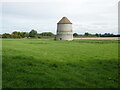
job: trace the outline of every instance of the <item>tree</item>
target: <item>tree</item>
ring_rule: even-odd
[[[31,30],[29,33],[29,37],[32,37],[33,38],[37,36],[37,31],[35,30]]]
[[[27,38],[29,37],[29,33],[25,32],[21,32],[20,35],[22,38],[28,37]]]
[[[99,36],[101,37],[102,36],[100,32]]]
[[[11,33],[15,35],[20,35],[20,32],[15,31],[13,32]]]
[[[74,33],[73,36],[78,36],[78,34],[76,33]]]
[[[20,38],[20,34],[21,32],[14,31],[13,33],[12,31],[11,38]]]
[[[98,37],[100,37],[100,35],[98,33],[94,34]]]
[[[44,32],[40,34],[43,36],[54,36],[54,34],[50,32]]]
[[[37,38],[41,38],[43,36],[41,34],[37,34]]]
[[[2,35],[2,38],[11,38],[11,35],[7,33],[6,33]]]
[[[12,38],[22,38],[29,37],[29,33],[25,32],[20,32],[14,31],[13,33],[12,31],[12,35],[11,33]]]
[[[91,35],[87,32],[86,31],[84,35],[86,36]]]

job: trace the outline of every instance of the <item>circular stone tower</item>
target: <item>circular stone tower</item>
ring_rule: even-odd
[[[66,18],[68,17],[63,17],[57,24],[57,33],[56,40],[73,40],[73,34],[72,27],[72,23]]]

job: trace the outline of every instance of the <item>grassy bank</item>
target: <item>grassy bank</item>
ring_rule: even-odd
[[[3,39],[3,70],[3,88],[102,88],[117,87],[118,85],[118,42],[115,40],[85,40],[63,41],[57,41],[46,39]]]

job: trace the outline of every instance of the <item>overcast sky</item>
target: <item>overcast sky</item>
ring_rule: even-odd
[[[32,29],[34,29],[38,31],[39,33],[44,32],[51,32],[56,33],[57,26],[57,22],[64,16],[68,17],[68,18],[73,24],[73,31],[78,33],[82,34],[86,32],[93,33],[112,33],[117,34],[118,32],[118,1],[120,0],[28,0],[19,0],[21,1],[15,0],[1,0],[0,3],[0,8],[2,8],[2,12],[2,18],[0,18],[0,23],[2,23],[2,25],[0,28],[2,31],[2,33],[10,33],[14,31],[23,31],[28,32]]]

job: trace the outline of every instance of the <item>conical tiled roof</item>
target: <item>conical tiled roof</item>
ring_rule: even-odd
[[[58,23],[59,24],[72,24],[68,19],[67,17],[63,17]]]

